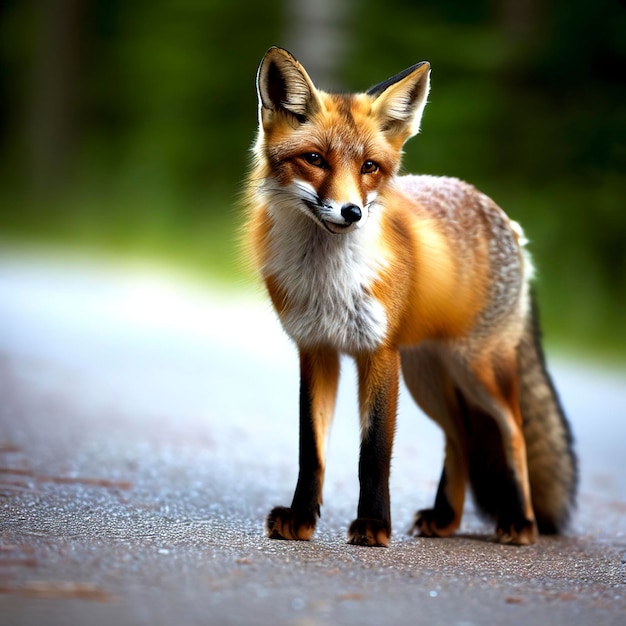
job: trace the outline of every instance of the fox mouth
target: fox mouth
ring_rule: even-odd
[[[326,228],[327,231],[333,234],[340,234],[345,232],[349,230],[354,224],[339,224],[332,222],[327,221],[322,219],[321,221],[322,225]]]
[[[342,234],[351,230],[354,225],[353,223],[339,223],[325,219],[320,214],[320,205],[311,201],[304,199],[304,203],[310,211],[315,220],[324,227],[326,231],[332,234]]]

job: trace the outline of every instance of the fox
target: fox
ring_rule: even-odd
[[[358,514],[348,527],[348,544],[388,547],[391,537],[389,478],[401,375],[416,405],[442,428],[445,439],[444,463],[433,506],[416,512],[409,533],[426,537],[451,537],[460,527],[468,485],[479,511],[496,522],[494,541],[515,545],[532,545],[541,533],[562,533],[575,507],[578,471],[572,433],[546,365],[532,280],[534,271],[523,230],[492,199],[457,178],[399,173],[404,143],[418,133],[430,88],[430,64],[424,60],[359,94],[328,93],[317,88],[302,65],[286,49],[271,47],[257,69],[258,130],[245,192],[244,240],[247,256],[263,283],[283,329],[297,347],[299,358],[299,471],[291,506],[274,506],[265,520],[266,535],[272,539],[311,540],[321,511],[328,432],[333,421],[342,354],[356,362],[360,426]]]

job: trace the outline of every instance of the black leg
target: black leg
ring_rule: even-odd
[[[302,352],[300,356],[301,379],[300,384],[300,418],[299,475],[291,507],[275,507],[268,516],[266,522],[267,533],[270,538],[307,540],[312,537],[320,511],[325,465],[325,444],[326,434],[333,415],[339,372],[339,357],[334,351],[317,351],[315,352]]]

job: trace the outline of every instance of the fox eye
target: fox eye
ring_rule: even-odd
[[[319,153],[313,152],[302,154],[302,158],[308,163],[313,166],[318,167],[323,169],[327,168],[327,163],[323,157]]]
[[[361,169],[361,173],[364,174],[371,174],[376,172],[380,169],[377,163],[371,160],[366,160]]]

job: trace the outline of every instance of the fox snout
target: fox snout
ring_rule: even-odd
[[[341,233],[346,233],[362,226],[366,221],[365,217],[366,207],[361,208],[359,205],[353,202],[346,202],[341,204],[333,201],[329,201],[324,203],[319,215],[320,222],[327,230],[334,234]]]
[[[332,199],[324,199],[319,196],[312,185],[303,181],[296,181],[294,185],[295,194],[300,198],[308,216],[312,218],[320,225],[333,234],[346,233],[354,229],[362,227],[367,220],[368,210],[368,204],[361,205],[351,200],[347,199],[342,202]]]

